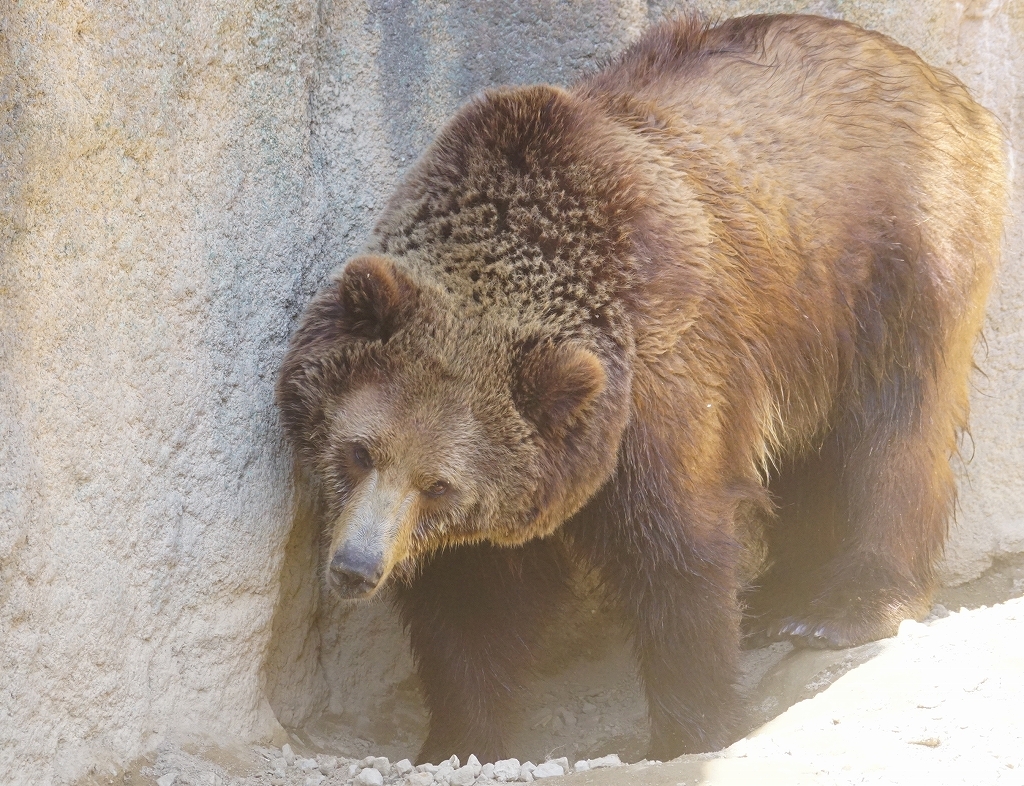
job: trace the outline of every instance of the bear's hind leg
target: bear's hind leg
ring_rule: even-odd
[[[533,660],[535,645],[545,623],[554,617],[568,587],[569,571],[562,544],[553,539],[531,541],[519,548],[503,548],[486,544],[457,547],[438,553],[425,564],[410,586],[397,586],[394,599],[407,629],[430,716],[430,730],[416,761],[438,763],[456,753],[463,762],[473,753],[485,764],[507,756],[505,724],[515,696],[522,689],[522,677]]]
[[[839,544],[834,556],[825,551],[817,567],[805,566],[813,590],[805,608],[778,622],[773,638],[789,638],[801,645],[823,648],[843,648],[894,635],[902,619],[919,619],[928,613],[934,585],[934,566],[942,552],[955,500],[955,481],[949,461],[955,451],[958,432],[965,418],[966,375],[964,370],[957,387],[941,386],[935,378],[911,379],[905,374],[892,374],[862,410],[848,414],[837,427],[824,451],[832,455],[837,475]]]
[[[835,440],[829,440],[820,448],[781,462],[772,474],[768,489],[775,508],[774,515],[764,516],[761,531],[767,553],[767,564],[763,571],[754,576],[742,593],[744,644],[746,648],[760,647],[780,638],[779,631],[782,621],[797,617],[808,611],[809,603],[821,589],[821,577],[816,574],[840,552],[843,534],[838,506],[840,461]]]

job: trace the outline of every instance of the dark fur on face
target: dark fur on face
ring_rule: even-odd
[[[968,375],[998,252],[1006,192],[1004,143],[998,125],[957,80],[884,37],[832,19],[794,17],[745,17],[712,28],[687,19],[654,28],[611,65],[567,90],[542,86],[491,91],[463,108],[414,167],[390,202],[363,254],[349,262],[310,304],[285,359],[277,391],[283,423],[301,459],[320,481],[330,519],[332,584],[343,596],[363,597],[389,581],[410,634],[432,719],[421,761],[474,754],[489,761],[507,755],[504,720],[544,624],[564,595],[569,558],[594,566],[629,620],[650,707],[653,758],[716,748],[729,742],[740,707],[735,687],[743,610],[748,641],[790,639],[807,646],[847,646],[893,634],[901,619],[926,614],[956,492],[948,461],[967,422]]]

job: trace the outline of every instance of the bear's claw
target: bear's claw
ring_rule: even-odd
[[[772,639],[778,641],[788,640],[799,646],[818,649],[839,649],[855,646],[859,643],[862,636],[851,635],[852,631],[842,630],[843,626],[834,622],[822,622],[816,623],[805,619],[787,618],[780,622]]]

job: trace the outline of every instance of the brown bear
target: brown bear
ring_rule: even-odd
[[[505,719],[535,652],[540,631],[564,598],[571,559],[595,570],[627,619],[649,705],[652,759],[718,748],[729,742],[741,707],[736,686],[742,617],[750,640],[789,639],[808,646],[845,647],[894,634],[901,619],[925,615],[956,494],[950,463],[968,415],[968,377],[999,250],[1006,186],[1004,141],[999,126],[956,79],[885,37],[839,21],[807,16],[752,16],[709,26],[689,18],[655,27],[611,64],[567,89],[537,86],[490,91],[464,106],[405,177],[361,254],[340,269],[309,305],[285,358],[277,392],[284,428],[318,486],[330,518],[329,585],[346,598],[367,597],[387,584],[408,630],[432,723],[419,760],[475,755],[493,761],[508,754]]]

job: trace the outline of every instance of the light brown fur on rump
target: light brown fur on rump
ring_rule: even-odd
[[[998,255],[1006,196],[1005,145],[999,126],[956,79],[883,36],[831,19],[793,16],[742,18],[713,27],[685,19],[655,27],[607,67],[567,89],[539,86],[489,91],[460,110],[398,187],[365,248],[310,304],[286,357],[277,391],[284,425],[299,454],[320,480],[333,525],[332,553],[351,537],[350,497],[370,478],[408,502],[384,539],[383,576],[398,574],[397,602],[410,629],[433,720],[422,755],[505,754],[501,707],[519,686],[536,633],[560,586],[541,577],[563,558],[551,534],[599,572],[630,621],[651,709],[653,755],[666,756],[725,745],[738,712],[734,683],[743,603],[751,639],[791,638],[808,646],[844,646],[893,633],[900,620],[926,611],[956,494],[949,459],[968,420],[968,373]],[[505,603],[509,633],[489,628],[486,652],[472,643],[468,626],[497,611]],[[349,413],[369,389],[380,411],[363,426]],[[476,676],[462,689],[452,682],[453,659]],[[425,627],[427,619],[461,644],[438,643]],[[476,606],[452,610],[452,599],[476,592]],[[501,594],[480,590],[482,565]]]

